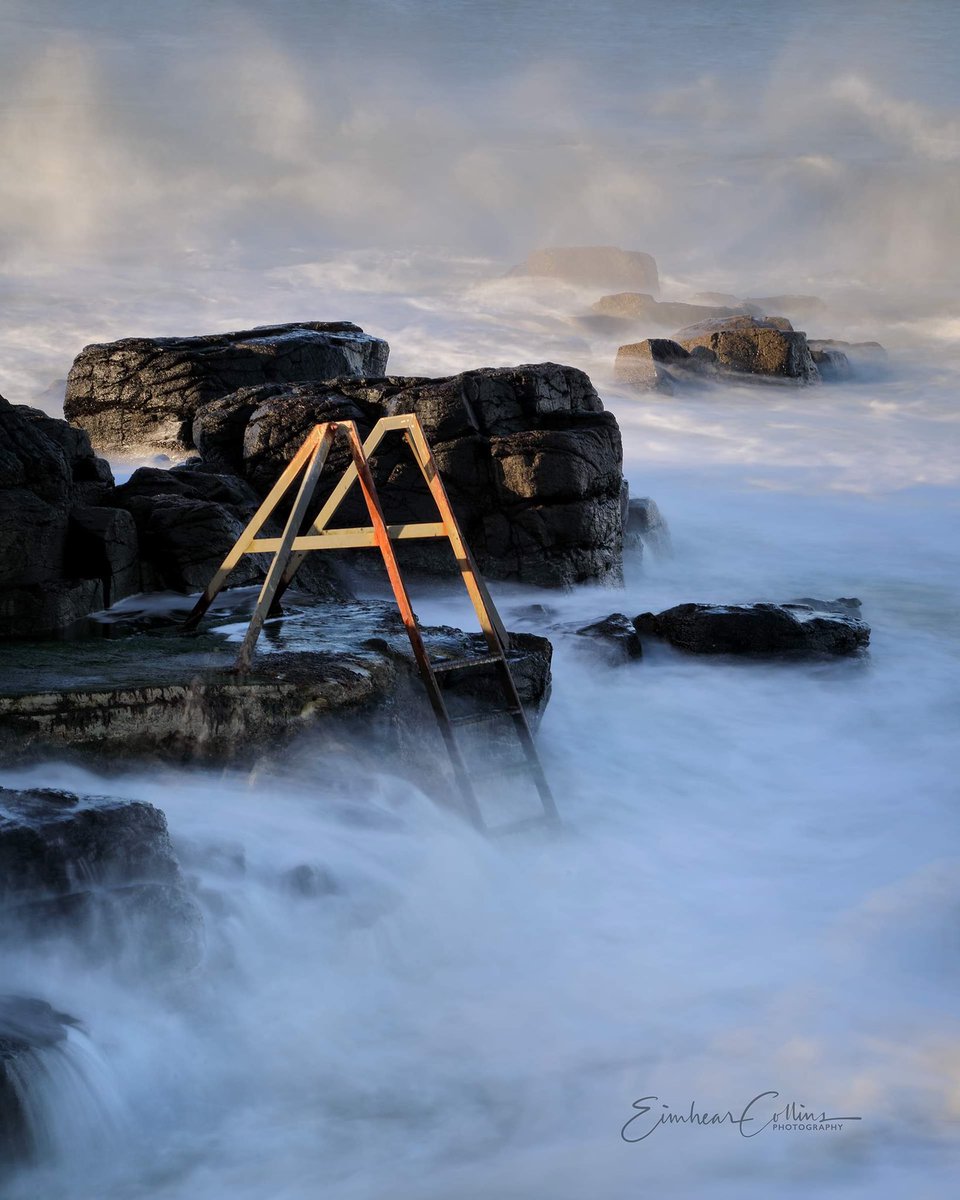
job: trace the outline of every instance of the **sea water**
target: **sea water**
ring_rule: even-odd
[[[39,1097],[48,1134],[42,1163],[0,1185],[10,1200],[302,1200],[307,1197],[612,1197],[941,1197],[956,1187],[960,1085],[956,780],[958,500],[960,98],[955,71],[960,25],[954,4],[465,4],[440,2],[156,4],[147,10],[105,2],[6,4],[1,18],[0,393],[57,412],[69,362],[84,343],[133,334],[185,334],[293,319],[351,319],[391,341],[391,372],[441,375],[475,366],[558,360],[586,369],[621,425],[631,494],[654,496],[671,528],[671,554],[627,555],[625,588],[586,587],[563,595],[495,584],[508,626],[533,628],[524,606],[542,602],[555,646],[553,693],[538,740],[565,821],[562,835],[488,842],[436,807],[387,763],[352,782],[308,747],[280,774],[160,769],[100,773],[56,761],[1,773],[0,781],[124,795],[159,805],[206,913],[207,960],[197,973],[163,984],[85,965],[68,947],[3,954],[2,989],[40,996],[81,1020]],[[580,321],[595,292],[504,275],[535,244],[619,243],[657,256],[664,294],[812,292],[828,303],[807,325],[809,335],[881,340],[888,362],[851,382],[797,390],[734,386],[672,397],[629,394],[612,377],[616,343]],[[779,601],[857,595],[874,633],[866,657],[808,664],[709,661],[650,647],[643,662],[612,668],[564,629],[620,610],[630,616],[685,601]],[[453,588],[415,596],[421,619],[465,624],[469,612]],[[331,895],[293,895],[286,872],[304,863],[321,867],[336,884]],[[732,1119],[653,1125],[652,1113]],[[731,1123],[756,1096],[757,1125]]]

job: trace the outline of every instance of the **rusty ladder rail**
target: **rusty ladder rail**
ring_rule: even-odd
[[[274,555],[236,661],[237,671],[249,671],[263,623],[293,579],[306,554],[314,550],[377,547],[381,552],[390,583],[462,797],[464,812],[477,829],[487,830],[473,783],[455,733],[455,726],[479,723],[503,715],[510,715],[524,758],[516,765],[531,778],[542,806],[541,816],[488,830],[495,834],[542,823],[559,824],[559,816],[508,664],[509,638],[459,527],[422,426],[416,413],[381,418],[363,443],[354,421],[331,421],[314,427],[231,549],[183,625],[184,630],[195,629],[243,555],[273,551]],[[487,655],[434,662],[429,657],[394,551],[395,540],[448,538],[464,583],[488,645]],[[385,434],[400,430],[425,480],[441,518],[439,522],[387,525],[369,463]],[[493,664],[507,707],[468,717],[450,718],[436,675]],[[300,533],[330,449],[338,433],[346,436],[353,459],[305,533]],[[371,523],[368,528],[327,528],[353,484],[359,482]],[[300,484],[281,537],[259,537],[260,531],[299,476]]]

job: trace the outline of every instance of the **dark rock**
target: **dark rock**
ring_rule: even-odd
[[[62,630],[95,610],[138,589],[132,564],[137,552],[132,525],[124,515],[113,517],[103,506],[112,496],[112,477],[108,465],[94,455],[85,432],[25,406],[13,406],[0,396],[0,639],[45,635]]]
[[[231,474],[221,474],[200,463],[165,470],[145,467],[135,471],[128,482],[115,490],[114,500],[135,523],[139,546],[141,591],[164,589],[188,593],[204,589],[260,505],[260,498],[247,483]],[[308,557],[297,577],[298,588],[320,595],[342,596],[346,594],[329,561],[319,554]],[[228,580],[232,588],[262,581],[273,557],[268,554],[244,555]],[[264,536],[279,536],[280,528],[272,523],[264,527]]]
[[[639,390],[655,390],[671,395],[677,385],[686,386],[702,383],[704,377],[715,374],[715,357],[711,351],[701,348],[692,353],[676,342],[668,339],[648,339],[619,347],[615,364],[615,375],[618,381]]]
[[[202,919],[186,889],[169,841],[165,816],[149,804],[100,796],[84,797],[49,789],[18,791],[0,788],[0,934],[3,938],[56,936],[66,933],[80,940],[97,958],[131,954],[141,967],[194,966],[202,953]]]
[[[592,306],[592,311],[597,314],[636,324],[640,323],[658,325],[668,329],[712,318],[723,318],[740,315],[749,315],[743,306],[701,305],[688,303],[658,301],[651,295],[639,293],[625,292],[603,297]]]
[[[113,507],[80,506],[71,510],[66,551],[66,564],[71,574],[95,576],[101,580],[104,608],[142,589],[137,526],[129,512]]]
[[[549,277],[584,286],[633,288],[656,294],[659,289],[657,265],[652,256],[643,252],[627,251],[611,246],[588,246],[584,247],[555,247],[542,249],[532,252],[521,267],[514,268],[511,274]]]
[[[347,322],[300,322],[229,333],[182,338],[128,338],[114,343],[89,345],[77,356],[68,377],[64,411],[68,421],[86,430],[97,448],[131,456],[161,451],[180,458],[193,447],[192,424],[198,407],[248,386],[273,382],[331,379],[338,376],[380,376],[386,368],[388,345]]]
[[[261,496],[267,492],[318,420],[355,419],[364,436],[380,416],[415,412],[421,419],[462,530],[483,573],[493,578],[515,578],[543,586],[566,586],[588,579],[619,580],[622,568],[622,530],[620,506],[622,448],[616,419],[603,406],[587,375],[573,368],[548,363],[511,368],[475,370],[447,379],[396,378],[349,380],[248,389],[196,415],[197,443],[218,462],[242,462],[244,476]],[[385,441],[376,456],[374,471],[390,521],[436,521],[436,507],[399,437]],[[444,574],[452,569],[448,546],[422,542],[399,545],[403,565]],[[329,494],[349,460],[345,445],[339,443],[331,452],[318,492],[317,505]],[[369,523],[356,489],[340,511],[345,524]],[[239,424],[245,414],[247,423],[239,440]]]
[[[595,640],[603,644],[606,649],[612,652],[610,656],[614,661],[626,661],[642,657],[642,645],[634,624],[624,613],[614,613],[605,618],[576,630],[578,636]]]
[[[853,654],[869,643],[870,627],[846,608],[836,607],[850,602],[838,601],[828,608],[806,603],[737,605],[682,604],[655,615],[651,613],[640,614],[634,621],[637,632],[665,640],[679,649],[698,654],[723,654],[757,656],[812,657]]]
[[[671,540],[668,526],[655,501],[647,496],[629,500],[627,520],[625,526],[625,546],[645,545],[657,556],[669,555],[671,548]]]
[[[726,319],[706,321],[681,329],[675,336],[675,340],[690,353],[700,346],[715,354],[718,368],[745,376],[760,376],[799,383],[814,383],[819,381],[819,373],[810,353],[805,334],[794,330],[785,318],[768,318],[762,321],[750,317],[734,317]]]
[[[37,1101],[33,1093],[33,1081],[44,1072],[47,1054],[65,1041],[68,1029],[79,1024],[74,1018],[58,1011],[42,1000],[16,995],[0,995],[0,1171],[35,1159],[40,1151],[42,1134],[33,1111]]]

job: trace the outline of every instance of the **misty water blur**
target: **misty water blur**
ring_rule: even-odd
[[[859,595],[874,636],[865,661],[807,665],[718,664],[661,652],[612,672],[558,631],[554,691],[539,740],[567,822],[561,839],[488,845],[388,771],[365,774],[358,793],[308,757],[279,778],[171,771],[100,776],[55,762],[0,778],[147,799],[162,808],[208,916],[206,968],[163,989],[108,970],[81,970],[68,949],[4,956],[3,989],[40,995],[84,1022],[65,1050],[76,1085],[49,1088],[49,1117],[61,1134],[44,1165],[6,1184],[11,1199],[298,1200],[308,1196],[629,1197],[658,1186],[679,1197],[945,1195],[956,1176],[960,1084],[955,787],[958,484],[960,84],[955,70],[960,14],[953,3],[546,4],[408,2],[155,4],[6,0],[0,19],[0,394],[58,412],[67,367],[83,343],[134,334],[183,334],[300,318],[353,320],[392,343],[390,371],[440,374],[482,365],[554,359],[586,368],[622,425],[631,493],[654,495],[672,527],[674,556],[628,560],[626,590],[592,588],[561,596],[496,587],[502,610],[545,602],[559,624],[693,600],[742,601]],[[728,388],[702,396],[636,399],[611,378],[616,343],[580,321],[596,294],[564,284],[502,276],[536,244],[616,242],[657,256],[664,294],[811,292],[827,302],[810,335],[880,339],[893,353],[882,374],[797,392]],[[786,1134],[743,1141],[730,1129],[664,1129],[637,1147],[618,1136],[638,1096],[726,1110],[769,1088],[825,1110],[864,1115],[839,1136]],[[284,873],[306,862],[331,873],[332,895],[292,896]],[[444,591],[416,597],[422,619],[462,623],[465,609]]]

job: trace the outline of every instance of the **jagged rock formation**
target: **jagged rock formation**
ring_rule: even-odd
[[[166,470],[142,467],[114,492],[111,503],[118,505],[122,516],[129,512],[136,526],[139,545],[137,591],[169,590],[188,593],[204,589],[260,505],[260,498],[248,484],[234,475],[210,470],[203,463],[197,462]],[[297,576],[297,588],[317,595],[346,597],[347,591],[338,578],[329,556],[309,555]],[[270,554],[243,556],[230,578],[231,587],[261,582],[272,558]],[[265,536],[280,534],[279,527],[270,522],[264,529]]]
[[[443,379],[390,378],[248,388],[199,409],[192,434],[205,463],[239,472],[262,496],[273,484],[314,423],[332,419],[354,419],[365,434],[380,416],[413,412],[419,414],[462,529],[483,572],[493,578],[514,578],[543,586],[567,586],[585,580],[618,580],[622,570],[622,447],[616,419],[603,406],[587,375],[573,368],[547,363],[514,368],[482,369]],[[398,437],[378,450],[375,472],[391,521],[435,521],[435,507]],[[433,543],[402,546],[406,564],[450,573],[449,550]],[[331,452],[319,497],[331,489],[347,460],[343,449]],[[367,523],[362,508],[344,506],[345,523]]]
[[[110,506],[114,481],[107,463],[95,456],[85,432],[27,406],[13,406],[0,396],[0,638],[35,636],[54,632],[136,590],[137,537],[131,516]]]
[[[200,463],[167,471],[143,467],[118,489],[106,461],[95,457],[86,432],[25,406],[13,406],[0,396],[0,640],[42,637],[60,632],[88,616],[138,592],[166,589],[187,592],[203,589],[260,503],[258,495],[238,477],[210,472]],[[346,596],[331,562],[312,555],[298,576],[298,587],[322,596]],[[269,560],[268,556],[244,557],[230,583],[237,586],[262,580]]]
[[[160,452],[182,459],[193,447],[191,432],[193,417],[200,406],[243,387],[264,383],[325,379],[341,376],[378,376],[385,373],[388,344],[348,322],[300,322],[229,333],[180,338],[128,338],[112,343],[88,345],[76,358],[68,376],[63,412],[72,424],[86,430],[98,451],[117,455],[142,456]]]

